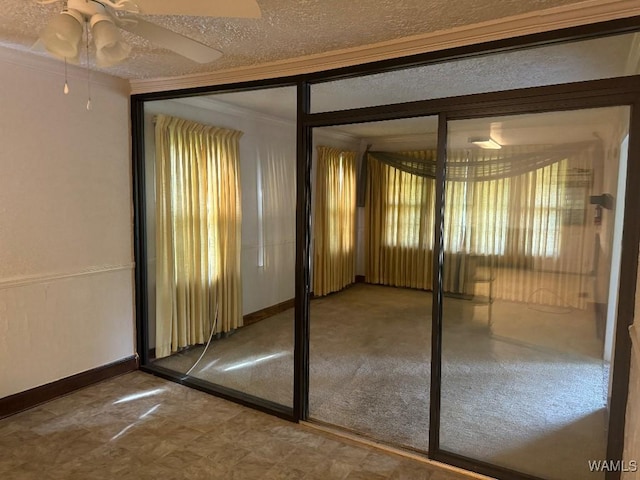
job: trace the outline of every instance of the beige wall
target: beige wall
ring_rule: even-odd
[[[0,245],[0,398],[128,357],[134,353],[132,226],[128,90],[127,83],[94,73],[91,87],[93,111],[86,111],[87,93],[86,72],[70,68],[70,95],[63,95],[63,68],[62,63],[22,53],[0,50]]]
[[[634,326],[630,329],[633,343],[629,389],[629,393],[626,416],[625,439],[624,453],[623,457],[628,466],[630,461],[636,461],[640,470],[640,357],[640,332],[637,327],[640,326],[640,289],[636,288],[636,293]],[[640,471],[634,472],[625,472],[622,476],[623,480],[640,480]],[[640,286],[640,270],[639,268],[637,281]]]

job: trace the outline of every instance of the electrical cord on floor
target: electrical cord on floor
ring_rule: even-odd
[[[218,317],[218,304],[216,304],[216,308],[215,312],[214,321],[208,341],[202,353],[190,369],[185,374],[187,377],[195,368],[202,359],[206,353],[209,347],[213,337],[216,328]]]
[[[538,288],[531,293],[528,298],[526,304],[528,309],[545,313],[562,314],[569,314],[573,312],[573,307],[567,303],[565,298],[562,297],[557,293],[547,288]],[[560,301],[563,305],[555,305],[564,311],[551,311],[547,309],[531,306],[536,305],[532,300],[533,296],[539,292],[547,292],[554,296],[556,300]]]

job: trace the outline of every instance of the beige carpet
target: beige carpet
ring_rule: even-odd
[[[587,460],[605,458],[605,441],[607,369],[600,358],[601,345],[595,334],[595,322],[585,311],[561,309],[542,312],[530,305],[496,301],[493,306],[491,328],[487,319],[488,308],[463,300],[446,298],[444,308],[441,441],[442,449],[546,478],[568,480],[602,477],[588,472]],[[310,390],[310,418],[336,425],[384,442],[424,451],[428,449],[428,426],[430,362],[431,295],[427,292],[362,284],[358,284],[339,293],[311,301]],[[293,343],[293,311],[288,311],[241,329],[228,338],[214,342],[191,375],[286,405],[292,405]],[[199,347],[156,363],[186,373],[203,350]]]

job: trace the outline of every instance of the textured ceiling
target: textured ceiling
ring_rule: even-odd
[[[629,61],[634,51],[634,42],[640,42],[640,37],[636,32],[618,35],[493,54],[381,73],[316,84],[312,85],[312,112],[330,111],[412,101],[498,91],[616,77],[640,73],[637,68],[629,68]],[[210,98],[261,112],[265,114],[291,120],[295,119],[297,108],[295,87],[269,89],[268,94],[263,90],[215,94]]]
[[[130,34],[124,36],[133,47],[131,56],[122,64],[101,71],[120,77],[130,79],[154,78],[216,71],[253,65],[371,44],[419,34],[432,32],[579,2],[579,0],[497,0],[489,1],[465,0],[353,0],[258,0],[263,16],[258,19],[241,19],[164,16],[145,16],[146,19],[195,39],[223,52],[223,57],[214,63],[203,65],[197,64]],[[47,5],[38,5],[35,0],[5,0],[0,15],[0,46],[21,50],[29,50],[50,18],[62,9],[63,1]]]

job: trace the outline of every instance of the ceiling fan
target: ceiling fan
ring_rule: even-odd
[[[122,40],[119,29],[133,33],[159,46],[199,63],[209,63],[219,58],[223,53],[195,40],[141,18],[136,14],[153,15],[177,15],[219,17],[260,18],[261,12],[256,0],[191,0],[187,1],[169,0],[65,0],[62,12],[54,17],[40,34],[39,42],[50,54],[67,61],[78,62],[81,51],[81,44],[86,24],[88,40],[89,30],[96,48],[96,64],[101,67],[112,66],[126,59],[130,53],[131,47]],[[41,4],[51,4],[62,0],[35,0]]]

